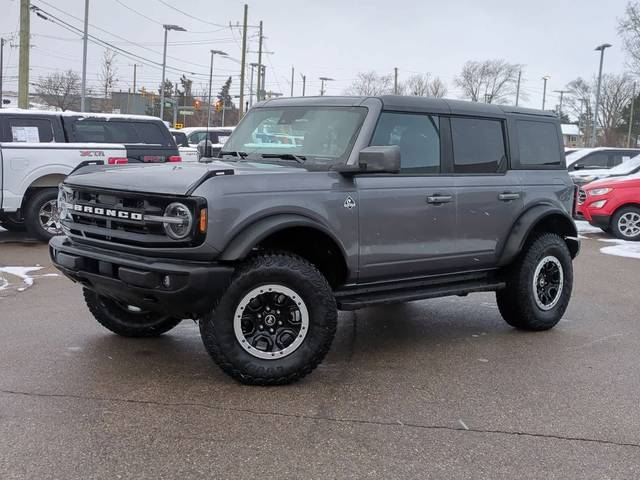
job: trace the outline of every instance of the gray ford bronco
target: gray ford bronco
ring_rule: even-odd
[[[250,109],[215,160],[204,164],[86,166],[71,174],[60,187],[59,208],[64,235],[51,239],[50,252],[54,264],[68,277],[81,284],[89,310],[104,327],[122,336],[147,337],[166,333],[184,319],[197,319],[205,347],[216,363],[230,376],[246,384],[286,384],[307,375],[324,359],[336,331],[337,310],[353,310],[368,306],[495,290],[500,313],[509,325],[524,330],[550,330],[561,318],[570,300],[573,279],[572,262],[580,248],[572,215],[576,191],[566,169],[559,122],[552,113],[513,107],[414,97],[384,96],[271,99]]]

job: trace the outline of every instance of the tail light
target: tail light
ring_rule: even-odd
[[[171,163],[183,162],[181,156],[169,156],[167,161]]]
[[[128,158],[124,157],[109,157],[108,160],[108,164],[111,165],[116,165],[127,164],[128,162]]]

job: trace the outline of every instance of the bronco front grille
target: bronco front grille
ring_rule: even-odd
[[[179,246],[192,246],[203,242],[203,236],[195,227],[191,235],[183,240],[173,240],[164,232],[163,217],[166,207],[173,202],[181,202],[188,207],[195,218],[205,206],[204,199],[156,195],[139,193],[75,187],[62,185],[58,202],[64,202],[67,212],[61,220],[65,233],[70,236],[91,240],[105,241],[126,245],[152,247]],[[60,208],[61,214],[65,209]]]
[[[578,196],[578,204],[581,205],[586,201],[587,196],[586,192],[582,189],[579,189]]]

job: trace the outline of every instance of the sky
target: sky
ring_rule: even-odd
[[[210,49],[227,51],[229,58],[215,57],[213,93],[218,92],[227,75],[233,75],[232,94],[238,94],[241,50],[241,24],[244,3],[249,5],[249,62],[257,62],[258,22],[264,21],[265,50],[273,53],[265,55],[267,90],[289,95],[291,90],[291,67],[295,68],[294,95],[302,94],[301,73],[307,76],[306,95],[319,94],[321,76],[335,78],[325,86],[328,95],[342,94],[359,72],[374,70],[381,74],[391,73],[398,67],[400,81],[416,73],[438,75],[447,85],[449,98],[461,97],[453,82],[467,60],[503,59],[523,65],[523,92],[529,96],[521,105],[541,108],[544,75],[550,76],[547,92],[547,109],[558,103],[558,90],[577,77],[591,78],[597,72],[599,53],[594,51],[596,45],[607,42],[614,46],[606,51],[604,71],[620,73],[627,69],[625,56],[617,30],[618,19],[623,16],[627,0],[450,0],[446,2],[430,0],[342,0],[251,0],[90,0],[89,33],[137,56],[129,59],[121,52],[117,57],[117,91],[132,88],[134,63],[147,63],[138,68],[138,88],[156,89],[161,79],[163,24],[178,24],[188,32],[169,32],[167,78],[175,82],[183,72],[194,80],[194,91],[204,91],[208,83]],[[82,40],[78,33],[32,15],[31,82],[51,72],[71,69],[81,72]],[[4,90],[17,89],[19,0],[0,0],[0,36],[10,40],[5,46]],[[32,4],[81,30],[84,11],[84,0],[32,0]],[[89,87],[99,92],[98,72],[104,47],[89,43],[87,75]]]

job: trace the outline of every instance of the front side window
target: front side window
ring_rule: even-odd
[[[607,154],[603,152],[598,152],[587,156],[582,159],[575,162],[572,166],[571,170],[590,169],[605,169],[609,167],[609,158]]]
[[[501,120],[455,117],[451,121],[454,158],[454,173],[463,173],[493,174],[498,173],[504,164],[506,159],[504,136]]]
[[[533,121],[517,121],[517,135],[519,147],[520,164],[524,169],[528,166],[559,166],[561,163],[560,146],[557,129],[554,123]]]
[[[7,124],[8,131],[5,135],[8,141],[20,143],[48,143],[54,141],[53,128],[52,122],[48,119],[22,118],[7,118]]]
[[[371,143],[372,146],[378,146],[399,145],[401,153],[401,173],[413,173],[432,174],[440,172],[440,129],[438,117],[429,115],[387,112],[382,112]]]
[[[343,107],[291,106],[289,107],[269,107],[253,109],[245,117],[226,143],[223,152],[242,152],[247,154],[247,158],[251,160],[258,158],[297,156],[299,160],[328,166],[346,161],[351,151],[367,112],[365,107]]]

